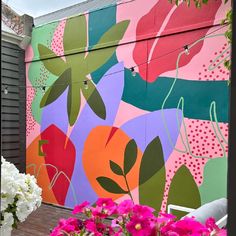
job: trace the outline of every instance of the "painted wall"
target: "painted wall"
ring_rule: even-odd
[[[224,36],[227,27],[220,24],[229,6],[218,0],[212,0],[200,10],[193,6],[188,8],[184,3],[177,7],[166,0],[150,0],[146,2],[138,0],[131,1],[38,27],[34,29],[31,44],[26,53],[27,87],[27,171],[37,177],[39,185],[43,188],[43,198],[45,202],[71,207],[86,200],[93,202],[99,197],[110,197],[118,201],[131,197],[135,202],[149,205],[158,210],[165,210],[166,206],[171,203],[194,208],[212,200],[226,196],[226,188],[228,141],[228,84],[229,72],[223,67],[223,61],[230,56],[229,46]],[[189,56],[183,49],[184,45],[189,45]],[[131,75],[131,67],[135,68],[136,76]],[[87,81],[88,89],[84,84],[83,80]]]

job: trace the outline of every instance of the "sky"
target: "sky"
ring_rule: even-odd
[[[3,0],[3,2],[7,4],[16,12],[20,15],[27,14],[35,18],[36,17],[55,11],[84,1],[86,0]]]

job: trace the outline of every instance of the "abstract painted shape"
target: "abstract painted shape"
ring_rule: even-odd
[[[125,123],[121,128],[125,132],[131,137],[135,140],[138,146],[143,152],[148,144],[157,136],[161,139],[162,146],[165,162],[168,158],[172,151],[176,141],[179,134],[179,127],[178,122],[176,117],[179,117],[180,124],[182,120],[182,115],[180,110],[176,109],[167,109],[162,111],[156,111],[133,119]],[[163,115],[164,114],[165,119],[163,122]],[[169,141],[172,140],[172,143]]]
[[[58,202],[53,191],[51,187],[51,181],[48,175],[47,169],[44,157],[38,155],[38,144],[41,139],[41,135],[38,135],[33,141],[27,148],[26,151],[26,173],[28,173],[35,176],[37,180],[37,184],[42,188],[42,197],[44,202],[55,204],[58,204]],[[51,171],[54,171],[54,175],[56,175],[56,172],[53,166]]]
[[[97,88],[100,94],[103,99],[106,109],[108,112],[105,121],[97,116],[94,116],[93,112],[90,107],[86,104],[83,109],[72,131],[70,138],[74,144],[76,149],[76,160],[75,167],[72,178],[72,182],[75,187],[75,192],[79,202],[86,200],[92,202],[96,201],[97,195],[89,182],[82,164],[82,157],[83,153],[84,145],[88,136],[92,129],[98,126],[105,125],[112,126],[116,116],[117,111],[121,98],[124,84],[123,63],[119,63],[114,66],[109,70],[107,72],[99,82],[97,85]],[[66,205],[72,207],[74,206],[73,197],[73,192],[70,187],[69,190],[66,201]]]
[[[152,111],[158,110],[162,108],[163,102],[167,98],[164,106],[165,109],[170,108],[176,108],[179,102],[182,97],[184,98],[184,117],[195,119],[210,120],[209,110],[211,104],[213,100],[220,109],[217,109],[217,116],[219,122],[228,122],[228,111],[229,107],[228,100],[228,95],[229,91],[227,81],[194,81],[181,79],[177,79],[174,83],[174,78],[161,77],[156,81],[152,83],[147,85],[147,92],[140,81],[136,83],[136,80],[131,79],[132,77],[130,71],[127,77],[125,82],[126,86],[124,90],[123,97],[122,99],[126,102],[145,110]],[[170,93],[168,98],[166,97],[169,91]],[[135,91],[133,88],[136,87]],[[171,89],[172,85],[174,87]],[[139,87],[140,86],[144,88]]]
[[[164,0],[159,0],[147,15],[146,15],[138,22],[136,33],[137,40],[141,35],[149,34],[161,36],[167,33],[174,32],[183,28],[190,28],[194,25],[201,24],[202,22],[210,24],[214,22],[215,15],[221,4],[220,1],[216,3],[212,1],[207,4],[203,5],[200,12],[192,3],[189,8],[186,3],[182,3],[177,7],[168,3]],[[195,41],[205,36],[209,29],[205,28],[197,31],[192,31],[185,33],[174,34],[167,37],[158,37],[148,42],[148,51],[144,50],[143,44],[138,44],[134,49],[133,56],[134,54],[134,59],[137,65],[141,64],[145,61],[145,57],[148,55],[150,61],[148,64],[148,76],[141,66],[139,69],[139,73],[143,79],[149,82],[153,82],[157,79],[159,75],[166,71],[174,69],[176,66],[176,60],[179,53],[183,50],[183,46]],[[187,56],[185,54],[181,59],[179,67],[188,64],[193,57],[202,49],[203,42],[201,42],[191,50],[191,54]],[[174,51],[166,56],[162,56],[167,53],[167,49],[166,45],[168,45],[168,52]],[[187,19],[183,19],[182,14],[186,14]],[[151,33],[146,31],[150,29]]]
[[[170,204],[178,205],[190,208],[194,208],[195,209],[201,206],[201,201],[199,191],[197,186],[193,178],[193,177],[188,169],[185,165],[182,165],[178,170],[174,176],[171,182],[170,189],[168,195],[167,207]],[[179,218],[183,216],[183,212],[174,211],[173,214],[177,216]]]
[[[227,164],[228,160],[225,156],[225,158],[216,158],[208,161],[204,169],[204,179],[202,184],[199,188],[199,192],[200,190],[202,204],[204,204],[217,199],[222,198],[227,196],[227,184],[226,186],[227,180]]]
[[[43,150],[46,155],[45,158],[45,163],[47,166],[47,171],[51,182],[53,182],[53,186],[52,189],[59,204],[64,205],[65,200],[68,189],[71,183],[71,179],[74,167],[76,150],[71,140],[68,140],[65,148],[65,143],[67,136],[59,129],[55,125],[51,125],[45,130],[41,134],[42,139],[48,140],[48,144],[43,146]],[[56,168],[58,173],[55,177],[55,170],[52,171],[51,166]]]
[[[49,143],[48,142],[48,140],[39,140],[38,145],[38,155],[41,156],[45,156],[45,154],[46,153],[42,152],[42,145]]]

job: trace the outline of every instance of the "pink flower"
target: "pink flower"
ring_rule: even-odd
[[[211,217],[212,218],[209,218],[207,219],[205,224],[208,229],[212,232],[213,231],[215,236],[227,236],[227,231],[225,229],[221,229],[216,225],[215,220],[215,219]]]
[[[133,215],[137,216],[135,217],[146,218],[153,218],[154,216],[153,214],[154,210],[153,208],[146,206],[139,205],[135,205],[133,208]]]
[[[151,232],[152,232],[152,228],[151,228],[149,220],[147,218],[133,217],[132,217],[130,221],[126,226],[127,229],[129,233],[131,233],[132,236],[150,236]]]
[[[124,201],[120,203],[117,207],[117,212],[122,215],[124,214],[128,214],[131,213],[132,210],[134,206],[133,202],[130,200],[124,200]]]
[[[110,198],[99,198],[96,203],[97,207],[93,210],[92,209],[92,214],[100,215],[98,213],[102,214],[106,216],[109,216],[116,213],[117,207],[116,203]]]
[[[86,201],[81,204],[76,206],[75,205],[73,212],[72,210],[72,214],[75,214],[83,212],[85,207],[89,205],[90,203]]]

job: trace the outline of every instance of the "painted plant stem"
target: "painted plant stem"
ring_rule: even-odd
[[[134,204],[134,201],[129,187],[127,179],[125,174],[123,175],[125,180],[128,193],[128,194],[133,202]]]

